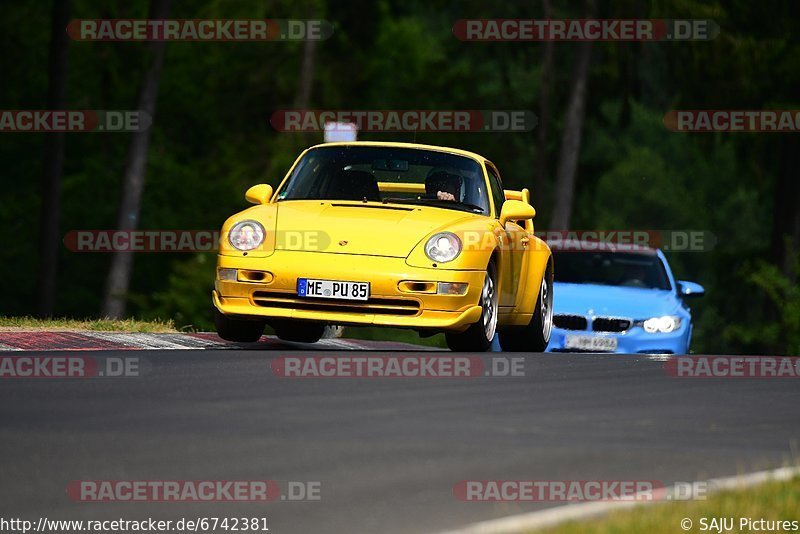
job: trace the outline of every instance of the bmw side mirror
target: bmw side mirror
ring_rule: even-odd
[[[699,284],[689,281],[678,281],[678,290],[679,294],[683,297],[696,297],[703,296],[705,292],[704,287]]]

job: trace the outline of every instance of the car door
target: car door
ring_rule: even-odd
[[[498,238],[501,242],[501,279],[499,283],[499,304],[501,313],[511,312],[516,303],[518,289],[524,258],[524,253],[527,249],[528,239],[525,229],[516,221],[507,221],[501,230]],[[505,197],[499,173],[492,163],[487,161],[486,163],[492,196],[498,218]]]

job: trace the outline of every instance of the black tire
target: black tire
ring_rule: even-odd
[[[549,261],[538,294],[537,301],[532,318],[528,325],[507,327],[500,331],[499,340],[502,350],[512,352],[543,352],[549,343],[553,322],[552,316],[553,312],[553,274],[551,265]]]
[[[224,340],[236,342],[255,342],[259,340],[263,333],[265,324],[264,320],[254,320],[236,319],[228,317],[215,308],[214,313],[214,320],[216,329],[219,336]]]
[[[325,324],[323,323],[306,322],[286,320],[273,321],[271,325],[274,329],[277,337],[282,340],[287,341],[307,343],[315,343],[321,338],[324,332]]]
[[[446,342],[451,351],[462,352],[484,352],[489,349],[496,330],[498,310],[498,301],[496,268],[493,262],[488,265],[479,303],[483,308],[480,318],[463,332],[449,332],[445,333]]]

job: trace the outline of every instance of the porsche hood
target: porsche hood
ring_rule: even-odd
[[[276,233],[275,250],[300,248],[320,252],[393,257],[406,257],[419,242],[436,229],[477,216],[462,211],[407,205],[311,200],[277,202]]]

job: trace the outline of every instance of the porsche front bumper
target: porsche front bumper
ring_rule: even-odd
[[[481,308],[478,304],[485,272],[412,267],[402,258],[295,251],[277,251],[266,258],[218,255],[217,275],[212,296],[215,307],[223,314],[236,317],[256,317],[316,321],[340,325],[368,325],[402,327],[418,329],[461,331],[480,319]],[[297,278],[370,282],[370,297],[367,301],[312,299],[297,296]],[[465,295],[447,295],[431,292],[430,287],[435,288],[437,282],[468,283]],[[238,280],[220,280],[219,269],[238,269]],[[409,291],[408,285],[400,282],[428,282],[427,291]]]

